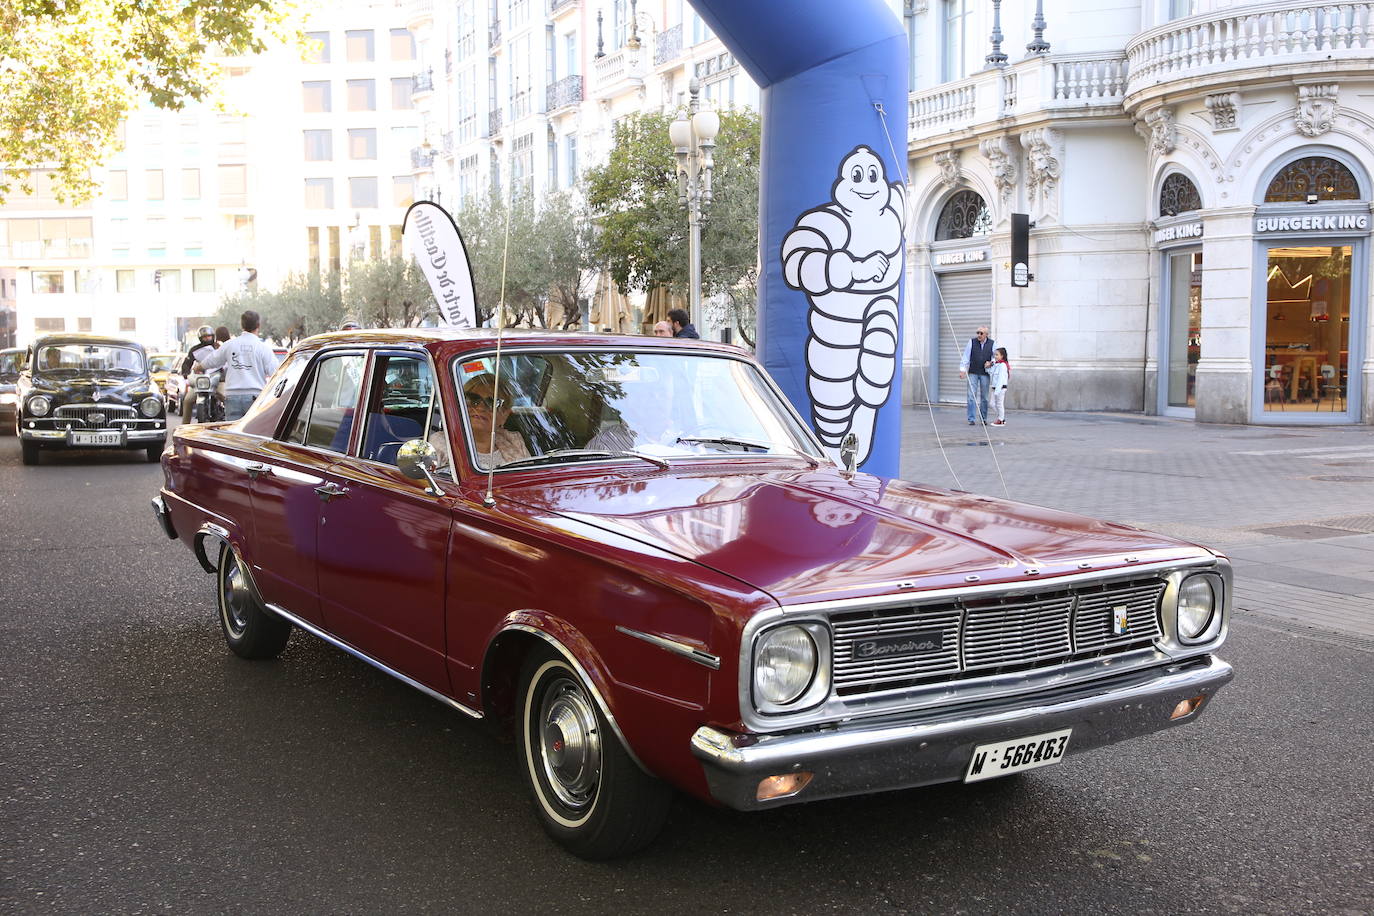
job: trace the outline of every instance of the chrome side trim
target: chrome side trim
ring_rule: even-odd
[[[645,641],[653,645],[702,665],[713,670],[718,670],[720,666],[720,658],[681,642],[618,625],[614,628],[622,633]]]
[[[277,605],[268,603],[267,609],[289,621],[300,628],[432,698],[474,719],[484,719],[483,713],[465,706],[453,699],[395,670]]]
[[[634,762],[648,775],[654,775],[641,761],[625,737],[619,725],[602,696],[576,657],[563,645],[551,635],[540,629],[523,624],[511,624],[500,631],[497,636],[510,631],[520,631],[534,635],[542,639],[563,656],[566,661],[577,671],[584,685],[594,698],[601,712],[610,724],[622,747]]]

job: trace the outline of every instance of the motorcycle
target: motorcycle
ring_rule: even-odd
[[[192,376],[183,400],[182,417],[185,423],[195,422],[199,423],[216,422],[225,419],[225,405],[223,375],[219,370],[208,373],[195,372]]]

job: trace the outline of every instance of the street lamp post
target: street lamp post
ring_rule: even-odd
[[[687,114],[676,118],[670,125],[669,133],[678,163],[677,173],[680,203],[687,207],[689,223],[689,318],[695,323],[701,319],[701,225],[704,207],[710,205],[714,142],[719,130],[719,116],[714,110],[699,108],[700,83],[694,77],[689,84],[689,102]]]

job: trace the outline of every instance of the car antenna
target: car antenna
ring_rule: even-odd
[[[500,399],[502,334],[504,326],[504,299],[506,282],[514,182],[510,182],[508,189],[502,258],[500,289],[496,311],[497,339],[493,387],[489,447],[488,453],[487,486],[483,502],[489,509],[495,505],[493,493],[493,479],[495,467],[495,447],[497,407],[495,401]]]

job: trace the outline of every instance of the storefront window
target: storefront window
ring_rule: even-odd
[[[1267,271],[1266,364],[1264,374],[1264,411],[1274,412],[1344,411],[1348,366],[1352,248],[1345,246],[1275,246],[1268,248]]]
[[[1286,202],[1311,204],[1324,201],[1361,199],[1358,184],[1350,169],[1332,158],[1313,156],[1291,162],[1275,176],[1266,191],[1265,203]]]
[[[984,199],[977,192],[970,190],[961,190],[952,196],[943,207],[937,221],[936,232],[936,240],[944,240],[968,238],[990,234],[992,227],[991,218]]]
[[[1168,349],[1168,405],[1172,407],[1195,408],[1196,372],[1201,350],[1202,251],[1169,254],[1170,276],[1170,303]]]

